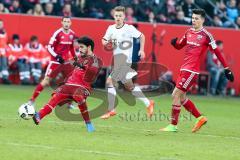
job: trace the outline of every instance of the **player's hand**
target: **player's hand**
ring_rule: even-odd
[[[173,38],[171,41],[171,45],[175,47],[176,44],[178,39],[177,37]]]
[[[75,67],[78,67],[82,69],[85,69],[85,66],[81,63],[76,62],[78,61],[74,61],[73,64]]]
[[[64,62],[64,60],[61,55],[57,55],[55,58],[57,62],[59,62],[61,64],[65,63]]]
[[[143,59],[145,58],[145,52],[140,50],[138,54],[142,60]]]
[[[224,72],[227,79],[232,82],[234,81],[234,76],[231,70],[227,67],[227,68],[224,69]]]
[[[78,61],[78,57],[76,56],[75,55],[73,59],[75,60],[73,61]]]

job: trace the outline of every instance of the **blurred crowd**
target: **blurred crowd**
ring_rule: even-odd
[[[190,24],[191,20],[191,15],[192,9],[197,8],[202,8],[206,10],[207,14],[207,18],[206,25],[219,27],[234,28],[238,29],[240,26],[240,0],[0,0],[0,13],[20,13],[29,14],[37,16],[61,16],[84,17],[103,19],[112,19],[113,8],[118,5],[122,5],[126,6],[126,13],[128,22],[135,22],[140,21],[153,23],[158,22],[164,23],[183,24]]]

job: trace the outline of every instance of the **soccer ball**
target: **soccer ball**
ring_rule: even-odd
[[[26,104],[23,104],[19,107],[18,112],[19,116],[24,119],[27,120],[31,119],[33,116],[35,112],[34,106],[33,106],[28,103],[24,103]]]

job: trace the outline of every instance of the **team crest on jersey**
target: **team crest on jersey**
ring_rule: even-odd
[[[204,37],[202,35],[198,35],[197,38],[197,40],[200,40]]]
[[[70,35],[69,37],[72,41],[73,39],[73,35]]]
[[[184,78],[182,78],[182,82],[185,82],[187,80]]]
[[[61,36],[61,39],[64,39],[64,36]]]

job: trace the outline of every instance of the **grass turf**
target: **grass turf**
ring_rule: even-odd
[[[45,118],[39,126],[35,126],[31,120],[20,120],[17,114],[18,106],[27,101],[34,88],[30,86],[10,86],[0,85],[0,160],[19,160],[23,159],[46,160],[50,159],[93,160],[118,160],[122,159],[155,160],[200,160],[204,159],[211,160],[226,159],[231,160],[235,160],[239,159],[240,147],[240,102],[239,98],[233,98],[194,96],[190,97],[204,114],[208,117],[209,121],[199,132],[192,134],[191,129],[195,122],[195,118],[191,116],[183,109],[182,110],[178,133],[165,133],[159,132],[159,128],[167,126],[171,108],[171,96],[167,94],[151,98],[156,101],[155,115],[152,120],[146,119],[145,114],[145,108],[141,102],[137,102],[136,106],[130,106],[119,98],[118,115],[108,120],[103,120],[96,118],[92,120],[97,131],[93,133],[87,133],[83,122],[69,121],[62,121],[53,113]],[[36,103],[36,108],[39,109],[47,102],[50,97],[51,89],[46,89],[40,96]],[[89,111],[98,105],[102,101],[95,98],[91,97],[88,99]],[[78,109],[72,111],[78,113]]]

